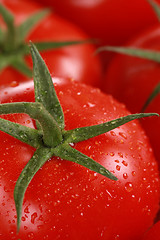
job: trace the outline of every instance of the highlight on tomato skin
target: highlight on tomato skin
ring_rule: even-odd
[[[102,68],[100,62],[99,56],[93,56],[95,48],[92,42],[77,44],[73,46],[68,46],[55,49],[51,50],[43,51],[41,53],[47,64],[50,70],[51,74],[62,77],[69,77],[81,82],[85,82],[86,84],[90,84],[95,86],[99,86],[101,84],[100,81],[102,74]],[[50,41],[55,42],[78,41],[90,40],[90,37],[74,24],[60,17],[50,10],[50,14],[47,16],[42,18],[28,35],[25,39],[26,43],[30,40],[37,42],[43,42]],[[34,13],[36,13],[45,7],[35,1],[25,0],[16,0],[12,1],[8,0],[1,0],[0,3],[5,7],[12,13],[15,18],[15,24],[17,25],[21,24]],[[17,82],[27,80],[28,78],[12,67],[6,67],[0,74],[0,84],[4,85],[7,83]],[[32,65],[31,58],[27,56],[26,60],[31,67]],[[0,21],[0,25],[3,29],[5,27],[1,18]]]
[[[83,238],[94,240],[101,238],[107,240],[119,238],[124,240],[133,239],[139,239],[148,228],[153,224],[153,220],[159,207],[159,175],[156,162],[149,144],[147,137],[137,121],[133,121],[107,133],[89,140],[71,145],[76,149],[89,156],[103,165],[118,177],[118,182],[109,180],[102,176],[74,163],[54,157],[48,161],[37,173],[31,182],[26,192],[23,207],[21,228],[18,236],[16,233],[16,215],[13,197],[13,192],[16,181],[20,173],[33,154],[35,149],[11,137],[4,133],[0,133],[1,144],[0,153],[0,191],[2,195],[0,206],[1,238],[7,240],[11,240],[17,237],[21,239],[33,239],[37,240],[50,239],[76,239],[80,240]],[[65,119],[65,130],[96,124],[129,114],[125,107],[111,97],[101,93],[100,90],[87,86],[68,79],[59,79],[53,78],[54,83],[57,95],[64,111]],[[1,103],[23,101],[29,102],[34,101],[33,82],[29,81],[15,86],[5,88],[1,87],[0,93],[1,99]],[[35,123],[27,114],[12,114],[0,117],[35,128]]]

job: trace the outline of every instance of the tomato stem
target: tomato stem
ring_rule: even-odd
[[[131,56],[149,60],[160,63],[160,52],[155,51],[151,50],[137,48],[125,47],[121,47],[107,46],[103,46],[105,47],[101,47],[97,49],[96,54],[103,51],[110,51]]]
[[[44,107],[41,103],[37,103],[19,102],[18,103],[14,103],[4,104],[0,105],[0,114],[17,113],[25,113],[29,115],[30,115],[31,118],[38,120],[42,128],[43,140],[45,145],[51,147],[57,146],[62,140],[62,135],[60,129],[58,125],[54,119],[51,115]]]
[[[158,83],[155,88],[154,88],[152,92],[146,101],[141,111],[144,112],[148,106],[153,100],[156,96],[157,97],[158,94],[160,94],[160,83]]]
[[[51,76],[48,69],[45,64],[38,51],[33,45],[34,44],[30,43],[31,55],[32,55],[33,63],[33,74],[34,84],[35,96],[35,100],[36,102],[40,102],[52,116],[56,121],[60,128],[63,129],[64,127],[64,115],[59,101],[57,97]]]
[[[0,130],[27,144],[35,148],[37,148],[42,145],[42,136],[43,136],[41,131],[37,131],[36,129],[29,128],[25,126],[0,118]]]
[[[5,23],[7,28],[3,32],[0,28],[0,54],[1,52],[0,61],[0,70],[2,70],[7,67],[10,66],[12,67],[22,74],[28,77],[32,77],[32,72],[25,60],[25,56],[29,54],[29,49],[27,44],[26,46],[25,40],[29,34],[32,29],[44,18],[50,14],[50,10],[46,9],[40,10],[33,14],[22,23],[18,26],[15,26],[14,21],[14,17],[7,8],[0,4],[0,13]],[[80,44],[84,44],[89,42],[93,42],[93,40],[89,39],[87,40],[66,41],[64,42],[36,42],[37,48],[41,51],[53,50],[59,48],[72,45]]]

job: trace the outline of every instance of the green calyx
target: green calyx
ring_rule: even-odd
[[[152,92],[146,101],[144,105],[145,106],[143,106],[141,111],[144,112],[148,106],[160,93],[160,83],[158,83],[155,88],[154,88]]]
[[[159,51],[155,51],[148,49],[143,49],[131,47],[127,47],[113,46],[103,46],[99,48],[98,48],[96,52],[97,53],[105,51],[109,51],[122,54],[140,58],[149,60],[154,61],[158,63],[160,63],[160,53]],[[154,11],[159,21],[160,21],[160,4],[153,0],[147,0],[149,4],[150,4]]]
[[[15,186],[14,197],[17,213],[17,229],[19,232],[20,226],[23,200],[25,192],[30,182],[36,173],[43,165],[47,160],[54,156],[58,156],[62,159],[71,161],[79,164],[108,178],[112,180],[118,180],[114,175],[101,165],[89,157],[83,154],[70,146],[70,143],[75,143],[86,140],[104,133],[135,119],[149,116],[158,115],[154,113],[146,113],[134,114],[97,125],[65,131],[64,117],[63,112],[55,91],[51,76],[47,68],[36,47],[31,42],[31,53],[33,61],[34,86],[35,88],[35,102],[24,102],[0,104],[0,114],[21,113],[25,113],[37,121],[37,129],[32,129],[28,127],[15,123],[0,118],[0,130],[7,133],[23,142],[28,144],[36,148],[35,152],[23,170],[19,177]]]
[[[150,4],[154,11],[158,19],[159,21],[160,19],[160,7],[159,3],[155,2],[157,1],[151,0],[147,0],[149,4]]]
[[[2,28],[0,28],[0,71],[1,71],[7,67],[10,66],[12,67],[24,75],[28,77],[32,77],[32,72],[25,61],[25,56],[29,54],[29,49],[27,44],[26,46],[25,40],[28,35],[33,28],[43,19],[50,14],[50,13],[49,9],[40,10],[35,13],[18,26],[15,26],[14,21],[14,17],[11,12],[6,9],[1,3],[0,6],[0,14],[2,17],[6,26],[6,29],[2,30]],[[91,42],[91,40],[80,40],[78,41],[53,42],[34,42],[34,43],[37,47],[39,51],[44,51],[51,50],[71,45],[87,43],[87,42]]]

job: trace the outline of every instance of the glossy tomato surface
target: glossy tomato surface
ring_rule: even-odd
[[[22,170],[33,154],[35,150],[31,147],[23,143],[4,133],[0,132],[1,145],[0,154],[0,240],[28,240],[32,239],[37,240],[51,240],[55,239],[66,240],[83,240],[81,239],[94,240],[100,239],[109,240],[132,240],[139,239],[142,235],[152,224],[159,205],[159,176],[156,162],[146,136],[144,132],[137,121],[133,121],[107,133],[76,144],[71,146],[92,158],[104,166],[118,177],[118,181],[110,180],[99,174],[91,171],[75,163],[64,160],[54,157],[45,163],[43,167],[37,172],[30,184],[26,192],[23,205],[21,229],[18,235],[16,233],[16,213],[13,198],[13,192],[16,181]],[[54,79],[55,88],[62,107],[64,112],[65,120],[65,130],[97,124],[130,114],[123,105],[114,100],[111,96],[103,94],[99,90],[70,80]],[[32,80],[15,87],[1,88],[0,92],[0,96],[1,103],[21,101],[34,101],[33,84]],[[36,123],[27,115],[23,114],[12,114],[0,117],[34,128]]]
[[[160,67],[159,63],[152,61],[142,59],[129,56],[118,55],[114,59],[109,66],[104,83],[104,91],[111,94],[120,101],[124,102],[129,110],[134,113],[136,112],[140,112],[143,106],[150,95],[153,91],[156,86],[160,81]],[[160,26],[158,25],[144,32],[133,40],[127,44],[127,46],[145,49],[155,50],[160,51]],[[160,120],[158,117],[157,119],[149,118],[142,122],[143,126],[149,137],[155,152],[157,158],[160,162],[159,144],[160,128]],[[160,94],[151,103],[146,110],[148,112],[155,112],[160,113],[159,104],[160,106]]]
[[[153,226],[147,233],[143,239],[144,240],[158,240],[160,237],[160,221],[158,222],[154,225]]]
[[[49,69],[52,75],[69,77],[88,84],[99,86],[101,75],[101,67],[100,62],[98,57],[93,55],[95,49],[92,44],[88,43],[82,44],[60,48],[55,50],[50,50],[41,53],[42,57],[44,58]],[[34,29],[27,37],[26,42],[30,41],[29,40],[42,42],[51,41],[61,42],[79,40],[86,40],[90,38],[85,34],[77,27],[68,21],[63,19],[52,12],[46,17],[42,20],[39,23]],[[0,3],[4,5],[9,10],[14,14],[16,25],[21,24],[25,20],[32,14],[37,12],[38,10],[43,9],[41,5],[35,2],[27,0],[13,0],[0,0]],[[0,84],[5,84],[6,82],[19,81],[26,78],[20,74],[16,71],[10,68],[6,68],[0,75]],[[31,65],[31,60],[28,60],[30,65]]]
[[[132,1],[124,0],[57,0],[37,0],[45,5],[52,6],[53,10],[60,15],[74,22],[87,32],[92,37],[100,39],[101,44],[109,44],[113,45],[118,44],[122,44],[141,30],[146,28],[158,22],[158,21],[149,3],[145,0],[136,0]],[[160,4],[160,0],[156,1]]]

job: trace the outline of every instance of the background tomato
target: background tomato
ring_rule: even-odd
[[[152,61],[147,60],[134,57],[121,55],[117,55],[113,61],[109,65],[104,82],[104,91],[111,94],[120,101],[124,102],[129,110],[134,113],[136,112],[140,112],[143,106],[147,99],[154,89],[159,82],[160,71],[160,67],[159,63]],[[158,51],[160,48],[160,26],[158,25],[144,32],[128,43],[126,46],[140,48],[156,50]],[[142,122],[143,126],[149,137],[155,152],[156,157],[160,161],[159,145],[160,125],[160,118],[154,119],[149,118]],[[160,113],[159,106],[160,100],[160,96],[158,95],[147,108],[147,112],[155,112]]]
[[[56,50],[43,52],[42,55],[46,62],[48,66],[51,73],[57,76],[61,76],[70,77],[79,81],[98,86],[100,81],[101,75],[101,67],[99,57],[93,55],[95,49],[92,44],[87,43],[73,46],[64,47]],[[29,40],[42,42],[43,41],[56,41],[60,42],[78,40],[87,40],[89,37],[85,34],[77,27],[71,23],[59,17],[56,14],[52,13],[47,17],[45,17],[27,37],[26,42],[30,41]],[[26,0],[16,0],[12,1],[8,0],[1,0],[0,2],[6,7],[13,13],[15,17],[15,21],[17,25],[21,23],[26,19],[32,14],[43,7],[35,2]],[[15,81],[19,81],[26,78],[17,72],[17,71],[10,68],[6,68],[0,75],[0,79],[1,84],[5,84],[7,82],[12,82],[16,85]],[[27,58],[27,59],[31,66],[31,60]],[[2,24],[2,18],[1,20],[1,26]]]
[[[17,179],[20,173],[33,154],[34,149],[27,145],[2,132],[0,134],[1,143],[0,154],[0,224],[1,228],[0,235],[0,239],[11,240],[18,238],[22,240],[67,239],[71,240],[75,239],[80,240],[84,239],[91,240],[103,239],[108,240],[128,240],[139,239],[152,223],[159,206],[159,176],[156,162],[154,158],[147,138],[137,121],[133,121],[105,134],[96,137],[76,144],[72,146],[97,161],[104,166],[118,177],[117,182],[108,179],[81,166],[71,162],[54,157],[50,160],[37,172],[26,191],[23,208],[21,229],[19,235],[16,235],[16,215],[13,197],[13,190]],[[128,114],[128,112],[122,104],[120,104],[111,97],[101,93],[98,89],[92,88],[70,80],[54,79],[55,86],[57,94],[64,112],[65,120],[65,130],[97,124],[117,118]],[[1,99],[1,103],[21,101],[34,101],[33,84],[32,80],[15,87],[1,88],[0,93]],[[36,123],[27,115],[23,114],[10,114],[2,117],[34,128]]]
[[[87,32],[92,37],[100,39],[102,44],[110,44],[108,45],[122,44],[131,37],[140,31],[158,22],[154,13],[152,9],[147,0],[135,0],[133,1],[123,0],[69,0],[38,0],[45,5],[52,6],[54,11],[60,15],[74,22]],[[156,1],[160,4],[159,0]]]

